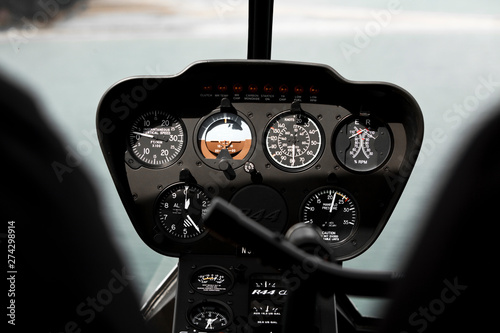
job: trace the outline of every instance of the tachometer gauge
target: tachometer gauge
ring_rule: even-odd
[[[228,306],[221,302],[214,300],[201,302],[195,305],[189,310],[188,318],[192,326],[203,331],[215,331],[223,329],[229,325],[232,319],[231,316],[231,312]]]
[[[199,237],[206,232],[202,220],[211,201],[202,187],[197,185],[191,185],[183,183],[178,183],[170,186],[161,192],[155,203],[155,214],[156,222],[167,235],[178,240],[188,240]]]
[[[308,195],[303,204],[300,211],[301,215],[300,217],[302,222],[316,224],[321,230],[322,237],[326,242],[334,244],[342,242],[348,239],[354,232],[358,226],[359,216],[359,212],[358,207],[352,196],[345,191],[334,187],[325,187],[317,190]]]
[[[219,112],[209,116],[202,122],[197,135],[199,149],[203,157],[208,160],[215,160],[213,165],[217,165],[215,159],[219,160],[223,158],[237,162],[237,166],[241,165],[249,156],[254,143],[253,140],[252,130],[248,124],[242,117],[235,113],[227,112]]]
[[[221,267],[211,266],[206,266],[196,271],[192,276],[190,282],[192,288],[196,291],[202,294],[208,294],[213,295],[220,294],[228,292],[231,288],[233,284],[233,279],[231,273],[225,269]]]
[[[165,111],[159,110],[154,110],[142,114],[136,118],[131,127],[129,133],[129,145],[132,155],[142,164],[146,166],[155,168],[164,167],[174,163],[182,154],[185,148],[185,144],[186,132],[183,123],[177,118]]]
[[[339,125],[334,138],[335,155],[341,164],[350,170],[360,172],[365,172],[374,170],[381,166],[389,157],[392,147],[392,135],[387,125],[372,117],[349,117]]]
[[[286,112],[278,115],[272,119],[266,128],[264,136],[265,152],[272,163],[279,168],[291,171],[298,171],[303,170],[309,167],[318,160],[321,155],[324,146],[322,130],[320,126],[311,115],[304,112],[293,113],[291,112]]]

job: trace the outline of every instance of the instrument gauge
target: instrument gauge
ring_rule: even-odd
[[[357,172],[368,172],[378,168],[389,158],[392,148],[392,134],[388,125],[377,119],[372,117],[349,117],[341,123],[334,137],[334,143],[335,155],[338,161],[349,170]]]
[[[167,112],[162,110],[153,110],[142,114],[136,118],[131,127],[129,133],[129,149],[132,155],[145,166],[153,168],[158,168],[165,167],[174,163],[182,154],[186,145],[186,131],[184,125],[181,120]]]
[[[210,203],[210,199],[201,186],[182,183],[177,183],[168,187],[160,193],[155,203],[155,218],[157,223],[166,235],[177,240],[190,240],[195,239],[206,233],[202,220]]]
[[[191,287],[196,291],[202,294],[208,294],[213,295],[225,293],[230,290],[233,284],[233,280],[232,275],[229,271],[221,267],[211,266],[206,266],[196,271],[192,276],[190,280]]]
[[[207,163],[212,166],[217,166],[221,159],[231,160],[235,167],[242,165],[249,157],[254,144],[252,129],[244,118],[236,113],[226,112],[219,112],[209,116],[203,121],[198,129],[197,135],[198,147],[201,154]]]
[[[322,129],[315,119],[307,113],[303,112],[294,113],[289,112],[279,114],[273,118],[267,126],[264,135],[265,152],[271,162],[278,168],[289,171],[301,171],[313,165],[320,157],[324,146]]]
[[[312,192],[307,197],[304,201],[300,210],[301,214],[300,218],[302,222],[314,224],[320,228],[323,240],[331,244],[336,244],[341,243],[351,237],[358,226],[359,218],[359,210],[357,205],[352,196],[345,191],[334,187],[325,187]]]
[[[232,322],[231,311],[228,306],[221,302],[214,300],[206,300],[208,301],[203,301],[195,305],[189,310],[188,317],[190,324],[198,330],[207,331],[217,331],[225,328]]]

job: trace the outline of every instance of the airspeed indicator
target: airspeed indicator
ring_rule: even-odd
[[[129,149],[131,153],[142,165],[153,168],[158,168],[165,167],[174,163],[182,154],[186,145],[186,138],[184,124],[179,119],[167,112],[160,110],[153,110],[142,114],[136,118],[131,127],[129,133]]]

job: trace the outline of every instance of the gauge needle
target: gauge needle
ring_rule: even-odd
[[[151,134],[138,132],[134,131],[135,132],[131,132],[134,134],[150,138],[161,141],[168,142],[168,139],[164,138],[165,137],[164,135],[156,136]]]
[[[133,133],[137,135],[144,136],[150,138],[154,138],[154,136],[150,134],[145,133],[137,132],[134,131]]]
[[[192,226],[196,229],[199,234],[200,232],[200,230],[196,224],[189,215],[187,215],[186,219],[187,224]]]
[[[187,193],[189,188],[187,185],[185,189],[186,193],[185,198],[184,209],[187,210],[189,208],[190,204],[190,200],[187,195]]]
[[[207,327],[206,325],[205,329],[213,329],[213,325],[212,327],[213,322],[214,322],[218,319],[216,318],[207,318]]]
[[[367,128],[361,129],[357,129],[359,128],[355,127],[356,131],[356,133],[355,133],[349,137],[349,139],[354,137],[362,133],[363,133],[367,134],[365,135],[373,139],[376,139],[370,132]]]
[[[362,129],[358,129],[355,127],[356,131],[357,130],[356,133],[350,136],[349,139],[354,137],[364,132],[363,131]]]
[[[335,200],[337,193],[336,191],[335,193],[332,200],[330,207],[329,213],[331,213],[333,209]]]
[[[367,128],[366,127],[363,131],[365,132],[368,137],[372,139],[376,139],[377,138],[373,136]]]

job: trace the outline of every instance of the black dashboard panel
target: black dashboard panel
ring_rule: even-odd
[[[342,261],[360,254],[372,244],[383,229],[401,194],[418,155],[423,135],[423,118],[417,103],[407,92],[396,86],[384,83],[363,83],[347,81],[328,66],[313,64],[258,60],[199,61],[175,76],[144,76],[128,78],[114,85],[105,93],[98,107],[97,127],[103,153],[121,199],[138,234],[147,245],[161,254],[177,257],[186,254],[233,255],[242,250],[214,238],[203,226],[202,217],[212,198],[218,196],[236,205],[247,215],[275,232],[285,233],[289,227],[299,222],[315,223],[333,250],[335,260]]]

